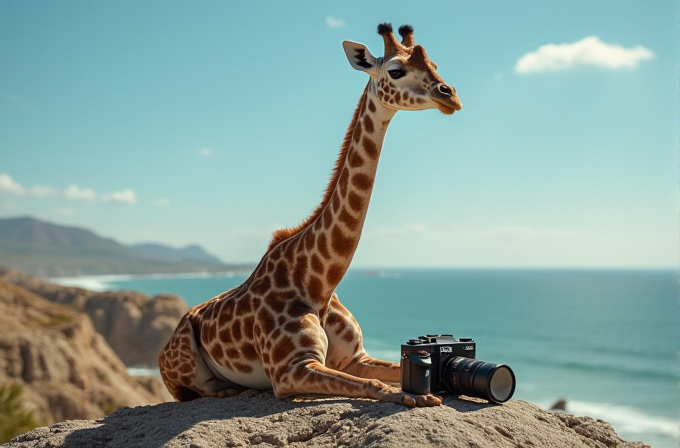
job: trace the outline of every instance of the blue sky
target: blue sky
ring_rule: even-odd
[[[677,1],[535,2],[429,2],[415,9],[410,1],[282,2],[136,1],[98,2],[3,1],[0,10],[0,217],[31,215],[56,223],[85,227],[125,243],[156,241],[177,247],[196,242],[228,262],[255,262],[260,258],[274,229],[298,224],[319,202],[353,110],[368,78],[348,65],[341,44],[344,39],[362,42],[380,56],[383,42],[374,30],[379,22],[414,25],[416,40],[439,67],[439,75],[456,88],[465,108],[451,117],[435,111],[397,113],[387,133],[371,205],[354,267],[669,267],[677,262],[678,168]]]

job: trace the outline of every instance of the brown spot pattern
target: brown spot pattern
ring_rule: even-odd
[[[308,252],[309,251],[313,248],[315,244],[316,236],[312,229],[307,229],[304,238],[305,244],[305,248]]]
[[[369,100],[368,106],[368,110],[371,112],[375,112],[376,110],[376,108],[372,100]]]
[[[235,341],[239,341],[242,338],[241,321],[236,319],[232,325],[232,334]]]
[[[324,266],[317,254],[313,254],[311,258],[311,266],[313,271],[319,274],[323,274],[324,268]]]
[[[361,196],[356,193],[352,191],[349,195],[348,200],[351,209],[355,211],[359,211],[363,209],[365,201],[364,200]]]
[[[378,154],[377,145],[370,139],[366,137],[364,137],[363,142],[363,148],[367,155],[373,159],[377,158]]]
[[[244,373],[248,373],[252,372],[253,369],[251,365],[237,362],[233,362],[233,367],[237,370]]]
[[[244,358],[251,361],[256,359],[257,357],[257,353],[254,346],[252,344],[248,343],[244,343],[241,347],[241,352]]]
[[[338,264],[332,264],[329,268],[326,277],[327,282],[331,285],[337,285],[342,278],[343,274],[343,267]]]
[[[270,312],[266,308],[262,308],[258,315],[258,320],[262,327],[263,333],[267,334],[271,333],[274,329],[276,325],[274,318]]]
[[[347,188],[349,176],[349,173],[347,169],[343,169],[343,170],[339,179],[339,182],[340,192],[343,197],[345,197],[347,192]]]
[[[332,198],[331,206],[333,213],[337,213],[340,207],[340,197],[337,195],[333,195],[333,200]]]
[[[253,338],[254,316],[250,315],[250,316],[245,317],[243,321],[244,327],[244,331],[246,338],[251,339]]]
[[[299,345],[303,347],[312,347],[314,346],[316,341],[308,335],[301,335],[299,339]]]
[[[286,358],[295,348],[293,340],[288,336],[284,335],[276,345],[272,353],[272,361],[274,364],[278,364]]]
[[[317,248],[322,257],[326,258],[330,258],[330,254],[328,250],[327,242],[325,234],[320,234],[317,240]]]
[[[326,230],[329,229],[332,224],[333,218],[332,211],[331,207],[327,207],[322,217],[323,221],[323,226]]]
[[[339,216],[339,220],[345,224],[350,231],[355,231],[357,228],[359,223],[357,218],[356,218],[349,213],[347,211],[344,207]]]
[[[373,179],[367,175],[362,173],[357,173],[352,176],[351,181],[352,185],[359,189],[364,191],[368,190],[372,187],[373,183]]]
[[[309,279],[307,283],[307,290],[309,294],[312,298],[317,298],[321,296],[323,288],[323,285],[319,277],[312,275]]]
[[[350,153],[348,157],[348,162],[350,166],[350,167],[355,168],[362,166],[364,164],[364,160],[361,156],[357,151],[350,151]]]
[[[288,286],[289,282],[288,277],[288,271],[289,271],[287,263],[282,260],[277,265],[274,272],[274,282],[277,287],[284,287]]]
[[[374,132],[374,125],[372,120],[369,115],[366,115],[363,121],[363,125],[365,129],[369,134]]]
[[[350,237],[346,237],[342,231],[338,226],[334,226],[331,232],[331,244],[334,251],[340,255],[345,256],[350,254],[354,248],[354,240]]]
[[[297,257],[294,274],[294,283],[298,288],[302,288],[302,282],[306,273],[307,269],[307,255],[302,254]]]
[[[300,321],[294,320],[296,321],[289,321],[289,322],[285,324],[284,329],[286,331],[289,333],[293,333],[293,334],[297,333],[302,330],[303,327]]]

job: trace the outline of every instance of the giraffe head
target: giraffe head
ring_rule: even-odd
[[[374,57],[365,45],[348,41],[342,42],[350,64],[356,69],[368,73],[371,78],[371,88],[381,103],[387,108],[395,110],[420,110],[436,108],[447,115],[461,109],[462,105],[454,88],[444,82],[436,71],[437,67],[428,57],[422,46],[414,44],[413,29],[410,25],[402,25],[398,30],[402,38],[401,44],[394,36],[391,24],[383,23],[378,26],[378,33],[383,37],[385,48],[383,57]]]

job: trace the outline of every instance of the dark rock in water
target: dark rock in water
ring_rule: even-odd
[[[550,407],[550,410],[555,411],[566,411],[567,400],[563,398],[561,399],[560,399],[556,402]]]
[[[180,297],[170,294],[162,294],[150,298],[143,293],[127,291],[96,292],[74,287],[61,286],[43,281],[14,270],[0,270],[0,279],[13,283],[53,302],[72,307],[89,315],[97,332],[101,334],[116,353],[127,366],[136,366],[157,367],[158,355],[173,333],[179,321],[188,308],[186,304]]]
[[[409,409],[397,404],[345,398],[278,400],[269,392],[258,392],[251,390],[231,398],[202,399],[181,403],[170,403],[119,410],[103,419],[95,421],[71,421],[33,430],[12,440],[6,448],[83,447],[87,446],[126,447],[242,447],[256,445],[263,447],[396,447],[459,447],[498,448],[535,447],[606,448],[619,447],[644,448],[645,444],[622,441],[608,423],[586,417],[576,417],[566,414],[554,414],[522,401],[511,401],[501,405],[491,405],[481,400],[446,397],[441,407]]]

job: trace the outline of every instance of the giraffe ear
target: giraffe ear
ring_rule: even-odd
[[[372,74],[376,72],[376,59],[370,52],[366,46],[362,44],[349,41],[343,41],[343,47],[350,64],[354,69]]]

